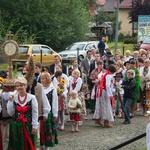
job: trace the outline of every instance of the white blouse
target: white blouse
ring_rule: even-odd
[[[78,92],[80,92],[82,86],[82,82],[83,83],[81,78],[79,76],[78,79],[76,81],[76,85],[74,89],[73,90],[72,84],[74,83],[74,79],[71,75],[69,78],[69,91],[72,92],[70,91],[74,90]]]
[[[13,99],[12,101],[8,101],[7,106],[7,111],[10,116],[13,116],[15,112],[14,100],[17,104],[18,102],[20,106],[25,106],[28,102],[32,100],[31,104],[32,102],[32,128],[37,129],[39,125],[38,120],[38,104],[36,99],[34,95],[27,93],[27,98],[25,103],[21,104],[19,103],[18,98],[18,94],[15,94]]]
[[[51,83],[49,87],[45,89],[44,90],[47,95],[50,91],[54,90],[53,91],[52,96],[52,112],[54,117],[58,117],[58,97],[56,88],[54,87],[52,83]]]
[[[114,82],[113,84],[114,81],[113,74],[108,74],[106,77],[106,87],[107,95],[108,97],[113,96],[113,86]]]

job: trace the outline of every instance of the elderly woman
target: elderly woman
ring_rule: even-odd
[[[30,149],[35,150],[35,137],[36,131],[38,127],[38,106],[37,101],[34,95],[30,94],[26,92],[27,84],[27,80],[23,77],[19,77],[15,82],[17,92],[14,96],[10,96],[13,98],[10,98],[7,104],[7,107],[8,115],[9,113],[12,117],[12,121],[10,122],[9,141],[9,148],[7,149],[13,149],[17,150]]]
[[[124,62],[128,61],[132,58],[133,58],[131,55],[131,54],[130,50],[126,50],[125,53]]]
[[[41,74],[41,82],[44,88],[44,90],[48,99],[49,103],[51,107],[51,111],[48,116],[48,118],[44,123],[44,130],[45,128],[43,135],[41,135],[42,141],[42,145],[45,145],[48,150],[48,147],[52,147],[56,144],[58,144],[58,136],[57,125],[58,109],[58,100],[57,91],[55,87],[53,85],[51,81],[51,78],[49,73],[46,72]]]
[[[148,91],[147,90],[147,86],[145,85],[150,84],[150,60],[148,59],[144,61],[144,66],[140,68],[140,93],[141,93],[140,97],[143,110],[143,114],[144,116],[148,116],[149,115],[145,112],[147,111],[146,105],[146,101],[147,97],[146,96],[146,92],[150,92]]]

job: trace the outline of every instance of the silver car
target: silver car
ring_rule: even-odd
[[[94,47],[95,49],[99,49],[97,48],[99,41],[85,41],[83,42],[77,42],[72,44],[68,47],[67,47],[65,51],[60,52],[59,55],[61,56],[62,60],[62,61],[67,63],[68,62],[73,58],[78,58],[79,60],[80,61],[85,58],[86,54],[86,51],[89,50],[90,50]]]

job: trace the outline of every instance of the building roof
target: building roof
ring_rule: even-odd
[[[115,10],[115,5],[114,0],[106,0],[106,2],[104,6],[103,5],[104,11],[109,12],[114,12]]]
[[[119,7],[122,8],[132,8],[132,0],[123,0],[120,5]]]

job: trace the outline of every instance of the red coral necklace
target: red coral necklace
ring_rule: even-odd
[[[18,100],[20,104],[26,103],[25,102],[27,98],[27,92],[23,101],[20,100],[20,97],[18,93]]]

